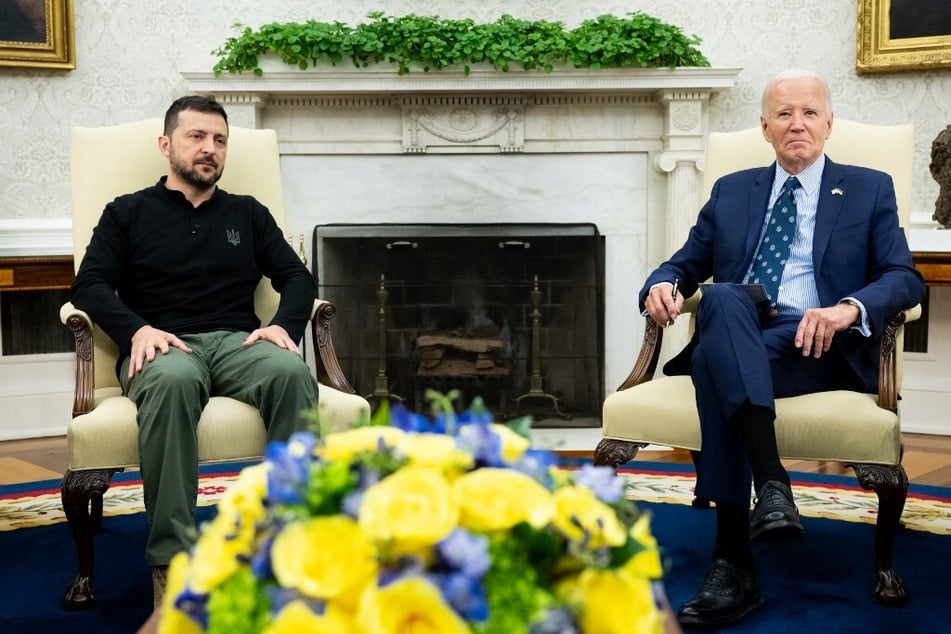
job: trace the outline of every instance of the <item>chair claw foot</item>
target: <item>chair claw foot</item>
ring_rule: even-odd
[[[67,588],[65,596],[65,605],[68,610],[80,610],[92,607],[94,602],[94,598],[91,587],[91,578],[77,575],[70,583]]]
[[[873,597],[876,603],[889,606],[903,606],[906,600],[906,591],[902,578],[892,569],[879,571],[876,585]]]

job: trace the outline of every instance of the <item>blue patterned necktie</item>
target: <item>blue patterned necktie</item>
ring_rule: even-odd
[[[758,249],[752,272],[752,283],[763,284],[769,299],[770,314],[775,314],[778,292],[783,273],[789,254],[791,244],[796,232],[797,206],[793,193],[801,185],[796,177],[790,176],[784,184],[772,208],[769,221]]]

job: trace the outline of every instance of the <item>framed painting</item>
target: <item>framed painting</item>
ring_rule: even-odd
[[[73,10],[73,0],[0,0],[0,67],[75,69],[75,52]]]
[[[858,0],[857,21],[857,39],[856,72],[863,73],[901,71],[920,71],[951,67],[951,2],[944,0]]]

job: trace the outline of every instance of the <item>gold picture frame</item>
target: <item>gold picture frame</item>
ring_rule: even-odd
[[[4,0],[0,6],[0,67],[42,68],[53,69],[72,69],[76,68],[74,33],[73,0]]]
[[[922,2],[918,0],[858,0],[857,17],[857,39],[856,72],[863,73],[901,71],[918,71],[951,68],[951,10],[945,9],[942,2]]]

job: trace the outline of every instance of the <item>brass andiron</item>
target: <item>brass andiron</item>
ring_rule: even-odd
[[[376,294],[378,302],[378,347],[377,356],[378,362],[377,373],[375,377],[375,387],[372,393],[364,397],[368,399],[374,398],[379,400],[388,399],[394,399],[402,402],[404,398],[390,392],[388,386],[388,378],[386,372],[387,350],[386,339],[386,307],[388,296],[388,292],[385,285],[385,276],[381,274],[379,288]]]
[[[555,413],[565,420],[570,420],[572,416],[561,411],[558,397],[544,392],[542,387],[543,381],[540,368],[540,313],[541,293],[538,284],[538,276],[534,275],[534,288],[530,293],[532,308],[530,315],[532,319],[532,347],[530,387],[529,391],[516,398],[516,412],[520,409],[522,400],[528,398],[540,398],[550,400]]]
[[[305,249],[304,237],[304,233],[299,233],[299,241],[297,249],[298,251],[298,255],[304,265],[306,266],[308,262]],[[288,235],[287,240],[288,244],[294,249],[294,240],[292,235]]]
[[[304,235],[303,232],[299,234],[299,246],[298,248],[299,256],[303,264],[306,266],[308,262],[305,250]]]

